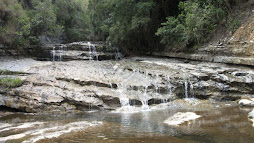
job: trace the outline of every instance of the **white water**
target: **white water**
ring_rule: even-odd
[[[188,81],[186,79],[184,83],[185,87],[185,98],[189,98],[188,91]]]
[[[192,82],[188,82],[190,83],[190,92],[192,97],[196,96],[194,94],[194,88]]]
[[[59,61],[62,61],[62,56],[64,53],[62,44],[59,49]]]
[[[56,51],[55,53],[55,47],[53,47],[52,50],[52,60],[54,63],[55,59],[55,55]]]
[[[53,62],[58,61],[62,61],[63,60],[63,56],[65,53],[66,50],[67,52],[67,46],[65,45],[60,45],[62,46],[58,47],[60,49],[56,50],[56,47],[53,47],[51,52],[52,60]]]
[[[143,111],[144,110],[148,110],[149,108],[147,96],[147,91],[148,87],[146,86],[144,90],[143,97],[142,99],[141,97],[142,106]]]
[[[118,90],[120,97],[119,95],[120,102],[122,107],[126,106],[130,106],[130,99],[124,94],[125,86],[123,83],[121,84],[117,84],[118,89],[117,92]]]
[[[116,48],[116,52],[115,57],[116,60],[122,59],[122,57],[123,57],[121,53],[120,53],[118,48]]]
[[[89,48],[89,60],[93,60],[95,55],[97,62],[98,60],[98,56],[97,52],[96,47],[93,43],[92,45],[91,42],[88,42],[87,44]]]
[[[86,43],[88,44],[89,50],[89,60],[93,60],[92,50],[91,47],[91,43],[90,42]]]
[[[10,125],[11,124],[7,124],[8,126],[8,128],[1,129],[0,132],[2,132],[10,130],[19,129],[32,127],[38,125],[45,123],[43,122],[30,122],[32,123],[27,123],[16,125],[18,126],[13,126],[9,127]]]
[[[40,140],[45,139],[57,138],[58,137],[61,135],[72,132],[76,132],[82,130],[83,130],[89,127],[100,125],[103,123],[101,122],[96,122],[98,121],[90,122],[84,121],[80,121],[78,122],[74,122],[63,125],[54,124],[54,127],[49,127],[31,130],[21,133],[3,137],[0,137],[0,142],[5,142],[11,140],[19,139],[23,138],[27,136],[29,137],[31,137],[26,140],[21,143],[34,143]],[[18,126],[12,125],[15,127],[8,128],[4,130],[1,130],[1,132],[8,130],[21,129],[28,129],[34,127],[36,126],[34,125],[40,125],[44,124],[45,125],[49,123],[41,122],[32,122],[30,123],[24,123]]]

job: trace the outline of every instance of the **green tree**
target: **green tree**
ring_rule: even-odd
[[[202,0],[191,0],[189,1],[180,2],[179,4],[179,8],[182,12],[176,17],[171,17],[167,18],[167,22],[162,24],[162,27],[158,29],[156,35],[161,36],[161,42],[168,45],[187,45],[195,43],[202,43],[206,41],[210,34],[212,34],[215,30],[217,26],[218,26],[225,15],[225,11],[221,8],[219,7],[215,7],[215,5],[212,1],[206,0],[200,1]]]
[[[30,13],[31,20],[32,24],[32,35],[37,36],[44,35],[52,37],[57,37],[61,35],[63,31],[63,26],[59,25],[56,23],[56,19],[55,8],[53,4],[52,5],[52,0],[46,0],[42,1],[34,1],[35,7],[34,5],[35,10],[31,10]]]

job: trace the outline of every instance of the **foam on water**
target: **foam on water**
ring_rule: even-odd
[[[142,112],[147,111],[152,111],[150,109],[146,109],[145,107],[145,110],[143,106],[139,107],[133,106],[124,106],[120,108],[119,108],[114,111],[111,112],[114,113],[129,113],[129,114]]]
[[[32,123],[27,123],[19,124],[18,126],[10,127],[11,125],[9,124],[5,125],[9,127],[7,128],[3,128],[5,129],[0,130],[0,132],[2,132],[10,130],[19,129],[23,129],[33,127],[37,125],[43,124],[45,122],[30,122]],[[3,124],[2,126],[4,126]]]
[[[27,131],[23,133],[12,135],[4,137],[0,137],[0,142],[4,142],[10,140],[20,139],[25,137],[28,136],[33,136],[27,140],[26,140],[21,143],[33,143],[43,139],[49,139],[58,137],[64,134],[69,133],[75,131],[79,131],[85,129],[89,127],[95,126],[103,124],[102,122],[94,121],[95,122],[80,121],[78,122],[69,123],[65,125],[60,125],[53,127],[39,129],[31,130]],[[45,122],[35,122],[33,123],[27,123],[16,127],[10,128],[8,129],[18,129],[23,128],[25,129],[33,126],[39,123],[41,124]]]

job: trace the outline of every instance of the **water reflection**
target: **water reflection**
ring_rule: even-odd
[[[77,142],[132,142],[172,142],[172,141],[181,143],[190,142],[202,142],[211,143],[216,142],[220,143],[229,142],[252,142],[254,138],[253,128],[247,118],[247,112],[236,107],[230,107],[226,108],[220,108],[207,112],[196,112],[203,117],[189,122],[184,122],[181,126],[177,127],[168,126],[162,123],[164,120],[178,112],[184,112],[190,110],[180,109],[164,109],[138,112],[133,114],[127,113],[96,112],[77,114],[55,115],[25,114],[16,114],[0,118],[0,139],[7,139],[3,137],[11,136],[16,134],[20,135],[24,135],[31,140],[41,137],[36,135],[33,137],[26,136],[31,132],[36,133],[42,132],[46,137],[50,135],[49,129],[53,128],[55,132],[53,133],[61,133],[57,138],[45,139],[39,142],[62,142],[66,143]],[[91,124],[94,121],[103,121],[103,124],[92,129],[80,129],[83,125],[83,122]],[[20,142],[25,140],[21,138],[20,140],[16,140],[13,142]],[[29,127],[24,125],[29,125],[32,123],[37,123],[34,125]],[[19,126],[28,128],[20,129],[22,128],[17,129]],[[73,131],[80,128],[79,132]],[[65,131],[69,129],[69,133]]]

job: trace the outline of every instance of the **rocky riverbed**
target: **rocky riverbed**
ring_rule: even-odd
[[[253,85],[254,71],[252,67],[206,62],[201,62],[170,58],[146,57],[130,57],[122,59],[122,55],[118,53],[99,52],[94,44],[82,43],[67,44],[68,51],[64,45],[44,49],[49,57],[41,58],[22,58],[0,57],[0,79],[21,79],[24,83],[16,87],[0,87],[0,142],[71,142],[162,142],[233,142],[249,142],[253,140],[252,130],[253,112],[249,113],[253,104]],[[250,106],[249,108],[239,107],[238,103],[243,106]],[[107,55],[103,58],[99,58],[99,55]]]
[[[203,62],[198,62],[175,59],[156,58],[146,57],[133,57],[120,60],[110,60],[102,61],[92,60],[58,61],[38,61],[28,58],[22,58],[18,59],[6,58],[1,58],[0,66],[2,70],[20,71],[27,74],[9,75],[0,75],[3,77],[20,77],[25,83],[20,87],[12,89],[6,89],[2,88],[0,94],[0,105],[6,107],[17,109],[26,112],[68,112],[90,110],[94,109],[107,110],[111,110],[126,106],[139,106],[145,109],[154,104],[166,103],[181,98],[196,98],[204,100],[219,101],[235,101],[243,97],[249,98],[253,97],[253,82],[254,70],[249,67]]]

